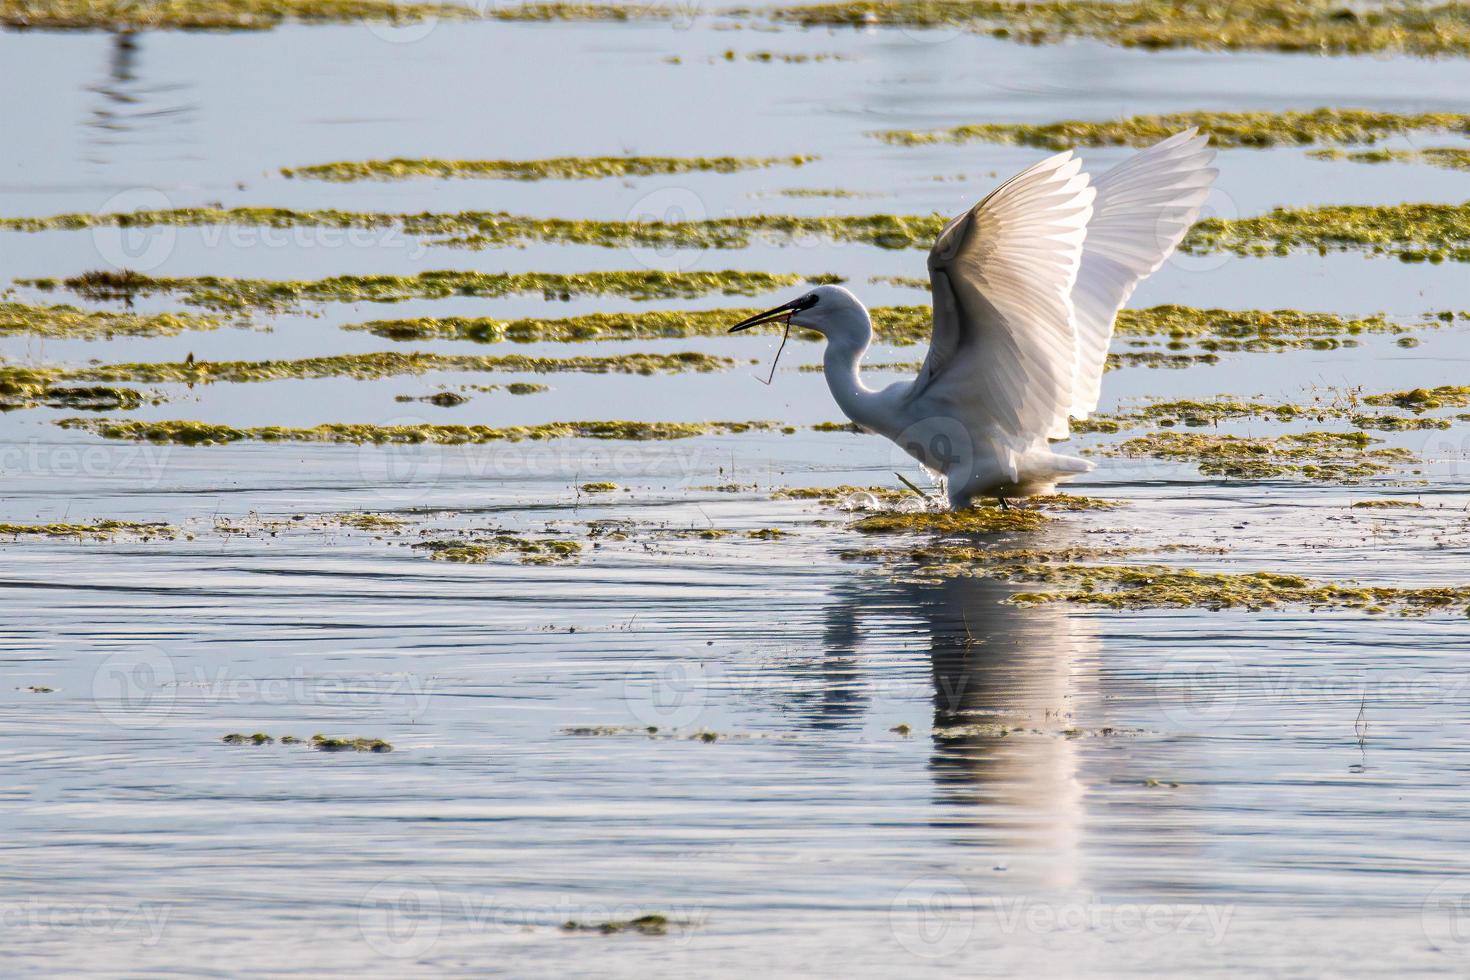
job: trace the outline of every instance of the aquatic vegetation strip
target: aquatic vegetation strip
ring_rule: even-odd
[[[150,538],[156,536],[171,536],[176,533],[176,528],[166,523],[106,519],[85,523],[60,523],[30,524],[7,522],[0,522],[0,537],[87,538],[97,540],[109,539],[122,535]]]
[[[1326,350],[1357,345],[1357,337],[1367,334],[1400,335],[1470,317],[1450,311],[1428,314],[1417,323],[1399,323],[1378,315],[1354,318],[1334,314],[1281,310],[1272,311],[1203,309],[1174,305],[1120,310],[1114,328],[1122,344],[1135,348],[1162,342],[1176,352],[1192,345],[1209,354],[1244,351],[1263,352],[1302,349]],[[427,317],[346,324],[342,329],[367,332],[395,341],[449,339],[488,343],[511,342],[523,343],[634,340],[724,336],[730,325],[761,311],[750,307],[706,310],[656,310],[634,313],[600,313],[567,318],[530,318],[507,320],[485,317]],[[869,310],[877,337],[882,343],[903,346],[929,342],[932,326],[929,306],[878,306]],[[1122,350],[1112,355],[1117,363],[1152,363],[1170,355]],[[1179,357],[1184,364],[1213,361],[1210,356],[1193,354]],[[797,329],[792,336],[804,340],[820,340],[818,333]],[[780,323],[752,328],[767,333],[781,332]]]
[[[694,352],[666,354],[634,353],[608,356],[536,357],[515,354],[500,356],[383,352],[324,356],[289,360],[148,362],[93,365],[78,368],[0,366],[0,396],[12,386],[41,385],[78,381],[121,381],[200,384],[218,382],[241,383],[297,379],[345,377],[368,379],[420,374],[435,371],[465,371],[539,373],[569,372],[650,374],[686,371],[706,372],[728,368],[736,363],[733,358]]]
[[[661,339],[724,336],[731,325],[761,311],[754,308],[702,310],[654,310],[631,313],[599,313],[567,318],[504,320],[486,317],[461,317],[378,320],[346,325],[341,329],[366,332],[391,340],[455,339],[487,343],[512,342],[523,343]],[[927,343],[931,329],[930,310],[928,306],[879,307],[870,310],[876,331],[885,343]],[[778,322],[754,327],[751,332],[778,333],[783,329]],[[792,336],[820,340],[820,334],[796,328]]]
[[[1283,256],[1294,251],[1314,251],[1322,255],[1334,251],[1364,251],[1382,256],[1396,256],[1405,262],[1470,262],[1470,203],[1458,204],[1347,204],[1319,207],[1279,207],[1257,217],[1208,218],[1191,228],[1179,248],[1196,254],[1226,251],[1243,256]]]
[[[217,329],[223,323],[218,317],[192,313],[171,313],[141,314],[107,311],[86,311],[67,305],[34,305],[15,302],[0,302],[0,335],[27,335],[56,338],[93,340],[121,336],[170,336],[189,331],[204,331]]]
[[[914,575],[925,577],[977,576],[1044,588],[1014,592],[1008,601],[1022,605],[1061,602],[1129,610],[1178,608],[1266,610],[1288,605],[1329,610],[1359,610],[1374,613],[1393,611],[1405,615],[1470,612],[1470,586],[1409,588],[1326,581],[1273,572],[1232,572],[1201,570],[1158,564],[1095,563],[1147,552],[1186,550],[1179,546],[1137,549],[1123,548],[996,549],[931,545],[904,551],[853,553],[851,558],[877,557],[909,566]]]
[[[777,242],[808,238],[860,242],[886,248],[929,247],[947,219],[939,215],[909,216],[884,214],[831,216],[758,215],[679,221],[612,220],[545,218],[484,211],[402,214],[331,209],[310,210],[264,207],[199,207],[111,213],[67,213],[50,216],[0,218],[0,231],[32,232],[110,227],[196,227],[227,226],[272,228],[317,227],[340,229],[393,229],[427,239],[427,244],[480,250],[538,243],[587,245],[610,248],[645,247],[736,249],[749,246],[757,235]]]
[[[460,160],[397,158],[386,160],[347,161],[280,169],[284,177],[343,182],[370,180],[388,181],[421,178],[497,179],[527,181],[587,179],[681,174],[695,172],[731,173],[743,170],[788,166],[799,167],[818,159],[808,154],[783,157],[568,157],[531,160]]]
[[[883,513],[863,518],[852,525],[856,530],[870,534],[880,534],[922,532],[927,533],[987,535],[1008,532],[1026,532],[1038,530],[1052,519],[1038,510],[1017,507],[1006,509],[990,506],[977,506],[961,511],[948,511],[901,513]]]
[[[1320,482],[1351,483],[1418,462],[1418,458],[1409,450],[1397,447],[1368,448],[1379,441],[1361,432],[1314,432],[1290,434],[1272,438],[1198,434],[1165,431],[1128,440],[1119,445],[1094,451],[1104,456],[1143,457],[1196,464],[1202,475],[1244,480],[1297,478]]]
[[[1308,421],[1316,422],[1343,421],[1357,428],[1390,431],[1450,428],[1450,419],[1366,413],[1356,402],[1357,396],[1353,395],[1340,402],[1299,404],[1294,403],[1242,401],[1234,398],[1157,400],[1130,411],[1095,414],[1086,419],[1072,421],[1072,433],[1116,433],[1130,428],[1187,426],[1206,427],[1229,421],[1248,419],[1265,419],[1279,422]],[[1364,396],[1360,400],[1367,405],[1413,408],[1417,411],[1456,406],[1453,387],[1433,390],[1451,393],[1442,401],[1424,389],[1413,391]]]
[[[706,272],[667,272],[639,270],[572,274],[546,273],[486,273],[471,271],[432,271],[409,276],[386,275],[340,276],[320,280],[290,281],[214,277],[159,278],[128,271],[96,271],[58,281],[50,278],[17,280],[18,284],[42,290],[66,289],[92,301],[125,300],[153,294],[177,294],[188,305],[228,311],[287,310],[305,303],[397,302],[415,298],[434,299],[463,296],[492,298],[515,294],[540,293],[548,301],[569,299],[572,295],[616,295],[638,300],[695,298],[713,293],[729,295],[755,295],[808,282],[841,282],[841,277],[730,271]]]
[[[1048,564],[1015,566],[1000,571],[995,577],[1013,582],[1053,586],[1049,589],[1016,592],[1009,601],[1018,604],[1065,602],[1121,609],[1196,608],[1215,610],[1237,608],[1259,611],[1280,606],[1303,606],[1315,609],[1360,610],[1373,613],[1394,611],[1406,616],[1453,612],[1462,615],[1470,611],[1470,585],[1414,588],[1363,585],[1353,582],[1331,582],[1272,572],[1235,573],[1202,571],[1158,565],[1082,565]]]
[[[1445,311],[1427,313],[1416,324],[1392,321],[1379,314],[1359,317],[1285,309],[1272,311],[1205,309],[1169,304],[1149,308],[1120,310],[1115,323],[1115,335],[1125,338],[1166,338],[1174,348],[1189,342],[1208,352],[1271,351],[1294,349],[1332,349],[1357,343],[1354,338],[1366,334],[1403,334],[1415,330],[1448,325],[1458,319],[1470,319],[1470,314]]]
[[[1072,39],[1087,39],[1114,45],[1152,49],[1258,50],[1326,54],[1397,52],[1428,56],[1462,56],[1470,52],[1470,7],[1458,2],[1372,2],[1346,6],[1336,0],[1011,0],[840,0],[834,2],[769,9],[763,12],[776,20],[810,26],[899,27],[965,29],[1027,44],[1056,43]],[[762,12],[747,8],[737,12],[748,15]]]
[[[428,19],[460,20],[476,18],[474,8],[450,3],[393,2],[389,0],[166,0],[139,4],[136,0],[0,0],[0,25],[15,29],[140,31],[166,29],[185,30],[230,31],[268,30],[287,22],[322,23],[385,22],[395,24],[417,23]]]
[[[264,732],[257,732],[252,734],[232,733],[222,736],[221,741],[229,745],[248,745],[257,747],[279,743],[283,745],[305,745],[311,749],[327,752],[360,752],[387,753],[393,751],[393,746],[384,740],[376,738],[348,737],[333,737],[315,733],[308,741],[292,735],[283,735],[279,739]]]
[[[1406,150],[1379,148],[1370,150],[1350,151],[1335,149],[1309,151],[1308,155],[1314,158],[1328,160],[1344,160],[1361,163],[1385,163],[1392,162],[1425,163],[1445,169],[1470,170],[1470,149],[1460,148],[1431,147],[1414,150]]]
[[[502,427],[439,424],[391,425],[331,423],[310,427],[261,426],[243,428],[191,420],[142,421],[72,417],[55,421],[61,428],[85,430],[109,439],[204,445],[219,445],[237,441],[345,443],[356,444],[441,444],[454,445],[568,438],[639,441],[681,439],[714,434],[735,434],[754,431],[796,432],[796,428],[776,421],[644,422],[619,420],[577,421]]]
[[[1396,406],[1418,412],[1441,408],[1470,406],[1470,386],[1451,386],[1437,386],[1431,389],[1419,388],[1403,391],[1366,396],[1363,400],[1368,404],[1378,406]]]
[[[534,539],[505,534],[497,534],[489,537],[477,537],[469,539],[437,540],[411,545],[416,549],[427,550],[433,560],[458,563],[483,563],[505,554],[515,554],[523,564],[548,564],[576,559],[582,553],[582,545],[577,541],[553,538]]]
[[[1448,113],[1399,114],[1361,109],[1325,107],[1307,111],[1263,112],[1227,112],[1199,111],[1137,116],[1101,121],[1068,120],[1042,124],[989,123],[962,125],[936,130],[885,130],[871,134],[889,143],[907,145],[979,141],[1060,150],[1081,146],[1149,146],[1188,127],[1198,127],[1216,147],[1255,147],[1372,144],[1389,137],[1418,132],[1470,134],[1470,114]]]
[[[1121,46],[1152,49],[1259,50],[1323,54],[1404,53],[1427,56],[1462,56],[1470,51],[1470,13],[1460,2],[1369,2],[1346,8],[1335,0],[1049,0],[840,0],[812,5],[732,9],[715,12],[724,20],[772,20],[809,26],[897,27],[963,29],[1029,45],[1083,38]],[[127,0],[0,0],[0,25],[18,29],[143,31],[148,30],[266,30],[287,22],[316,23],[384,22],[402,24],[434,20],[484,19],[511,22],[667,20],[681,14],[677,8],[648,4],[631,5],[551,2],[477,8],[465,5],[379,0],[174,0],[144,5]]]
[[[1283,255],[1295,251],[1356,251],[1395,256],[1406,261],[1470,261],[1470,203],[1444,204],[1353,205],[1274,209],[1263,216],[1233,219],[1207,219],[1195,224],[1180,246],[1183,251],[1194,253],[1228,252],[1244,256]]]
[[[587,245],[610,248],[645,247],[736,249],[748,247],[757,237],[772,244],[794,243],[808,238],[865,244],[887,249],[929,248],[946,220],[945,216],[876,214],[827,216],[757,215],[684,221],[617,221],[535,218],[496,212],[399,214],[343,211],[300,211],[276,208],[188,208],[104,214],[71,213],[46,217],[0,218],[0,230],[28,232],[108,226],[133,227],[160,225],[367,228],[388,227],[427,237],[427,244],[474,249],[516,246],[534,242]],[[1279,208],[1255,217],[1202,220],[1191,229],[1180,248],[1193,253],[1230,252],[1242,255],[1286,254],[1294,250],[1338,251],[1358,250],[1416,260],[1470,260],[1470,204],[1411,203],[1396,205],[1351,205]],[[663,296],[672,287],[664,281],[654,293],[632,281],[600,290]],[[537,284],[492,286],[487,282],[476,295],[537,290]],[[559,278],[589,280],[596,275],[636,277],[635,273],[601,274]],[[403,277],[340,277],[344,280],[378,280]],[[553,281],[544,290],[558,291]]]
[[[59,386],[44,382],[7,380],[0,380],[0,412],[40,407],[89,411],[126,411],[140,407],[146,401],[156,405],[165,400],[157,395],[147,395],[131,388],[105,385]],[[0,369],[1,378],[7,369]]]

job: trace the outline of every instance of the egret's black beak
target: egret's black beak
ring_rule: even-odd
[[[780,319],[815,305],[816,297],[808,295],[743,320],[729,328],[729,333],[738,332],[760,324]]]

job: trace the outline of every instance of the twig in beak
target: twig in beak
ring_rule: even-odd
[[[784,319],[785,329],[783,333],[783,337],[772,363],[769,375],[766,379],[756,379],[767,386],[771,385],[779,359],[788,339],[791,325],[791,315],[787,315]]]

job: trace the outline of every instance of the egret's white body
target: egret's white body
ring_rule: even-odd
[[[1092,469],[1087,461],[1051,451],[1050,441],[1068,438],[1071,419],[1085,419],[1096,407],[1114,319],[1139,282],[1160,267],[1195,220],[1217,174],[1206,141],[1191,128],[1137,154],[1093,180],[1069,150],[1051,157],[1018,174],[944,227],[928,257],[933,305],[933,334],[929,353],[916,379],[873,391],[861,381],[860,364],[873,336],[865,306],[842,286],[820,286],[794,301],[736,325],[733,330],[779,318],[825,335],[824,375],[837,404],[854,423],[889,438],[943,482],[951,507],[962,508],[979,496],[1026,496],[1050,491],[1056,483]]]

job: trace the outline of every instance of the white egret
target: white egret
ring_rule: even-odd
[[[1115,316],[1141,280],[1157,270],[1193,224],[1217,174],[1206,139],[1190,128],[1136,154],[1094,180],[1071,150],[1049,157],[1007,181],[943,228],[928,257],[934,325],[929,353],[916,379],[874,391],[863,384],[858,366],[872,339],[871,319],[864,305],[846,288],[828,285],[732,326],[731,333],[775,319],[817,331],[825,336],[824,373],[837,404],[855,424],[891,439],[943,482],[951,508],[961,509],[980,496],[1017,497],[1049,492],[1057,483],[1093,468],[1086,460],[1052,452],[1049,442],[1069,437],[1069,419],[1085,419],[1096,407]]]

